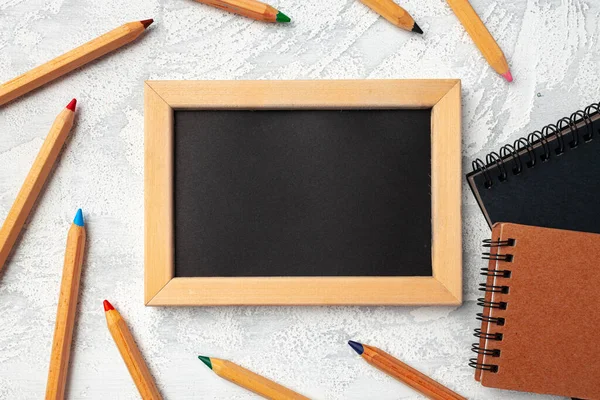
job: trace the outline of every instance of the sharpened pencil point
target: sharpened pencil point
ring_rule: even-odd
[[[73,223],[81,227],[85,226],[84,225],[84,220],[83,216],[82,209],[78,209],[78,210],[75,217],[73,221]]]
[[[348,343],[352,348],[354,350],[360,355],[362,355],[364,351],[364,348],[362,344],[350,340]]]
[[[510,71],[508,71],[504,74],[501,75],[509,82],[512,82],[513,80],[513,79],[512,75]]]
[[[212,370],[212,365],[211,361],[209,357],[202,356],[198,356],[199,359],[207,366]]]
[[[414,32],[421,34],[423,34],[423,32],[421,28],[420,28],[416,22],[415,22],[413,27],[412,30]]]
[[[144,20],[140,21],[143,25],[146,30],[153,22],[153,19],[146,19],[148,20]]]
[[[70,103],[65,107],[68,109],[74,112],[76,107],[77,100],[75,98],[70,101]]]
[[[291,20],[289,17],[282,13],[283,12],[278,11],[278,13],[276,16],[276,21],[279,22],[290,22]]]
[[[114,308],[111,303],[107,300],[104,300],[103,303],[104,308],[105,312],[112,310],[114,310]]]

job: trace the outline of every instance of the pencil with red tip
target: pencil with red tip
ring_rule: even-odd
[[[397,379],[433,400],[467,400],[465,398],[397,359],[380,349],[353,341],[348,341],[349,346],[363,357],[367,362],[389,375]]]
[[[47,83],[119,48],[139,37],[153,21],[152,19],[127,23],[74,49],[27,72],[5,83],[0,86],[0,106],[5,104]]]
[[[56,161],[73,125],[76,103],[74,98],[57,116],[19,192],[0,230],[0,270],[3,268],[20,233]]]
[[[46,390],[46,400],[60,400],[64,398],[66,381],[68,370],[72,337],[78,298],[82,265],[84,257],[86,234],[82,210],[79,208],[68,232],[62,279],[60,288],[57,313]],[[73,110],[75,105],[73,101]]]
[[[104,300],[103,304],[105,312],[108,328],[136,386],[143,400],[158,400],[162,399],[154,380],[131,333],[121,315],[112,305],[109,301]]]

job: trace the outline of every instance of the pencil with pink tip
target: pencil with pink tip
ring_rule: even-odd
[[[447,0],[447,2],[462,24],[484,57],[490,65],[496,72],[504,77],[508,82],[512,82],[513,78],[507,61],[502,50],[472,7],[468,0]]]

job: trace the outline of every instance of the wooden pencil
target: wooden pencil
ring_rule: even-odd
[[[348,344],[370,364],[434,400],[466,400],[466,399],[444,386],[397,359],[385,352],[375,347],[365,345],[349,340]]]
[[[115,50],[136,39],[153,21],[152,19],[127,23],[72,50],[13,79],[0,86],[0,106],[5,104],[53,80],[110,52]]]
[[[60,290],[50,362],[46,391],[46,400],[63,400],[69,362],[73,330],[78,298],[81,270],[84,255],[86,235],[82,210],[79,209],[68,232],[62,279]]]
[[[126,365],[133,380],[143,400],[158,400],[162,398],[152,376],[132,335],[125,322],[117,310],[106,300],[104,300],[104,307],[108,328]]]
[[[290,22],[290,18],[270,5],[261,2],[256,0],[195,0],[198,2],[216,7],[226,11],[251,18],[256,20],[268,22]]]
[[[211,357],[199,356],[199,359],[219,376],[255,393],[268,399],[279,400],[290,400],[297,399],[308,400],[308,398],[264,377],[257,374],[229,361]]]
[[[397,4],[392,0],[361,0],[363,4],[367,5],[371,9],[379,14],[387,20],[398,27],[406,30],[422,34],[423,32],[408,12]]]
[[[74,98],[61,113],[57,116],[17,196],[0,230],[0,270],[2,269],[37,198],[48,177],[50,172],[73,125],[76,102]]]
[[[513,78],[507,61],[501,49],[475,11],[472,7],[468,0],[447,0],[447,2],[477,46],[484,57],[490,65],[496,72],[504,77],[508,82],[512,82]]]

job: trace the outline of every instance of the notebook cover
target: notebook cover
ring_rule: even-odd
[[[529,151],[523,146],[518,153],[518,159],[509,151],[491,153],[482,165],[486,165],[486,174],[479,169],[467,175],[467,181],[489,225],[499,222],[510,222],[562,229],[600,233],[600,214],[592,205],[593,199],[600,195],[600,180],[597,175],[600,170],[600,114],[591,110],[591,106],[587,109],[589,114],[580,111],[572,116],[575,120],[579,115],[579,122],[570,126],[565,121],[560,125],[563,129],[556,129],[560,134],[555,134],[553,129],[542,129],[545,139],[543,143],[535,141],[535,135],[530,138],[529,142],[532,146]],[[526,166],[532,155],[536,164],[531,167]],[[515,174],[513,170],[517,168],[522,164],[521,173]],[[574,135],[578,146],[572,148]],[[501,157],[502,163],[498,162],[494,155]],[[562,154],[557,155],[556,150],[563,150]],[[545,155],[549,156],[548,160],[542,161]],[[486,187],[486,182],[491,183],[491,187]],[[591,135],[590,141],[584,139]],[[593,105],[593,109],[597,109],[598,105]],[[523,138],[521,143],[528,143]],[[557,124],[549,127],[557,128]]]
[[[488,268],[492,270],[510,270],[510,277],[488,276],[486,286],[507,287],[508,293],[486,292],[485,300],[494,304],[505,303],[506,309],[484,307],[483,314],[493,318],[503,318],[504,326],[494,322],[482,322],[481,329],[489,338],[481,338],[478,347],[489,354],[478,354],[477,364],[498,366],[496,372],[476,370],[476,378],[485,386],[506,389],[589,399],[600,399],[600,348],[597,344],[600,321],[597,310],[600,303],[600,235],[596,234],[536,227],[507,223],[493,225],[492,241],[514,239],[514,245],[490,248],[491,252],[503,256],[511,254],[512,261],[490,260]],[[501,334],[501,340],[491,339],[494,334]]]

